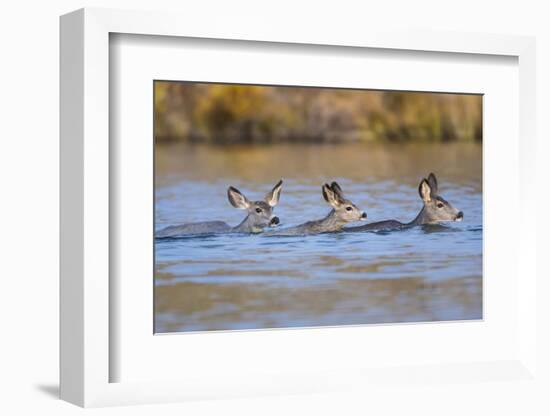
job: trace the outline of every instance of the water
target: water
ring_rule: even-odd
[[[251,199],[261,199],[281,177],[284,181],[280,204],[274,209],[284,227],[323,217],[330,210],[320,194],[323,181],[337,180],[350,200],[368,213],[370,222],[385,219],[412,220],[422,206],[417,189],[420,179],[432,171],[438,176],[441,195],[465,214],[464,221],[443,226],[428,226],[393,232],[343,233],[289,237],[227,234],[156,240],[155,332],[170,332],[318,326],[476,319],[482,318],[482,221],[481,144],[435,144],[407,145],[354,144],[350,145],[279,145],[263,147],[162,146],[156,150],[156,229],[178,223],[219,219],[236,226],[244,217],[244,212],[231,207],[226,196],[227,185],[235,186]]]

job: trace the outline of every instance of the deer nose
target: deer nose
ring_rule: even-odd
[[[279,218],[275,216],[275,217],[272,218],[270,222],[270,225],[278,225],[280,222]]]
[[[367,213],[365,212],[363,212],[361,216],[361,219],[366,219],[367,217]]]
[[[462,220],[464,216],[462,211],[460,211],[457,215],[455,219],[456,220]]]

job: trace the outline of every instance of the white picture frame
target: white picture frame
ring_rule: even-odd
[[[215,380],[207,375],[174,381],[114,382],[110,368],[118,358],[110,346],[110,312],[116,307],[110,294],[113,290],[109,278],[114,262],[109,251],[111,218],[110,172],[115,170],[109,155],[109,117],[110,81],[109,68],[110,34],[122,34],[261,42],[276,42],[282,44],[327,45],[344,48],[372,48],[390,50],[426,51],[444,54],[501,55],[517,58],[519,70],[519,136],[520,140],[519,167],[519,212],[526,212],[534,197],[532,178],[535,166],[535,42],[533,38],[504,35],[363,30],[359,33],[328,33],[314,30],[306,32],[267,25],[235,28],[222,20],[208,28],[175,14],[95,9],[83,9],[61,17],[61,341],[61,398],[81,406],[98,406],[190,400],[197,398],[234,397],[269,394],[332,391],[349,385],[360,386],[439,379],[478,382],[489,377],[519,380],[536,377],[536,305],[535,216],[521,214],[517,230],[517,273],[521,272],[517,295],[518,328],[514,352],[496,361],[430,364],[400,369],[387,367],[363,369],[335,368],[323,378],[314,372],[297,374],[283,368],[280,373],[235,381],[235,373],[218,374]],[[326,337],[338,336],[334,329],[326,329]]]

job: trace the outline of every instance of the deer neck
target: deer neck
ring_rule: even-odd
[[[428,216],[427,216],[425,207],[423,207],[416,217],[412,221],[405,225],[410,226],[412,226],[421,225],[429,223]]]
[[[241,233],[260,233],[264,230],[263,229],[254,224],[252,220],[248,214],[247,217],[238,225],[232,228],[232,232]]]
[[[332,209],[326,217],[318,221],[318,227],[324,231],[337,231],[341,229],[347,223],[338,218],[334,209]]]

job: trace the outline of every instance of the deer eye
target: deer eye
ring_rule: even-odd
[[[352,211],[352,207],[349,206],[347,207],[346,208],[347,211]]]
[[[438,202],[437,205],[438,208],[443,208],[444,204],[440,202]]]
[[[258,213],[261,213],[262,211],[262,209],[261,208],[257,208],[254,210]]]

